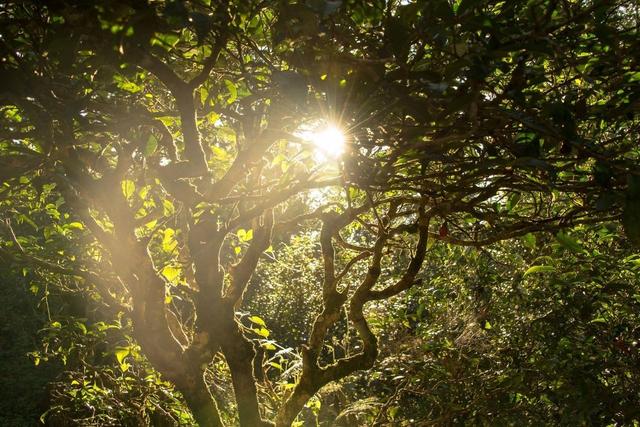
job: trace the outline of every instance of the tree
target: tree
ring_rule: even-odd
[[[426,286],[416,287],[378,311],[377,328],[380,332],[381,352],[375,367],[355,380],[361,387],[351,387],[350,404],[342,413],[356,413],[361,422],[351,425],[374,425],[388,421],[396,425],[413,424],[446,425],[549,425],[582,424],[589,425],[632,424],[638,417],[637,409],[640,395],[637,385],[639,323],[637,314],[638,274],[637,254],[618,233],[619,226],[611,224],[579,227],[571,234],[575,244],[569,245],[552,235],[540,233],[479,249],[449,245],[432,246],[423,266],[428,281]]]
[[[290,426],[307,401],[326,385],[374,365],[379,346],[367,319],[367,304],[390,298],[420,284],[419,271],[432,241],[480,247],[537,231],[553,232],[566,246],[576,244],[564,228],[622,219],[629,240],[638,243],[640,206],[636,140],[639,79],[636,60],[638,7],[633,2],[483,1],[394,1],[218,2],[202,1],[133,2],[87,5],[83,2],[25,2],[2,5],[2,118],[1,169],[5,239],[0,254],[7,263],[68,276],[74,286],[93,291],[106,311],[121,312],[132,321],[134,337],[152,366],[179,389],[200,425],[223,426],[220,410],[205,380],[206,367],[221,353],[231,373],[240,426]],[[322,261],[322,306],[309,331],[296,381],[276,408],[262,403],[253,368],[255,342],[269,348],[261,318],[237,313],[252,283],[250,279],[274,241],[285,240],[305,229],[316,230]],[[305,133],[329,121],[344,129],[348,142],[340,158],[321,162]],[[334,360],[324,353],[326,336],[345,312],[359,343]],[[44,215],[34,219],[28,214],[36,204]]]

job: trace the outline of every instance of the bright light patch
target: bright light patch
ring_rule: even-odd
[[[308,138],[314,145],[321,156],[327,158],[336,158],[343,154],[345,150],[345,145],[346,139],[344,133],[338,128],[334,126],[328,126],[311,133]]]

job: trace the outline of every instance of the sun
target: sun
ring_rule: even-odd
[[[316,130],[309,134],[309,140],[314,146],[319,156],[328,159],[336,159],[344,153],[346,142],[346,137],[343,131],[335,125],[327,125]]]

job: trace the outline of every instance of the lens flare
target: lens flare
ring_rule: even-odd
[[[339,157],[344,153],[346,140],[345,134],[337,127],[332,125],[330,125],[313,132],[312,132],[309,139],[315,147],[319,155],[328,159],[335,159]]]

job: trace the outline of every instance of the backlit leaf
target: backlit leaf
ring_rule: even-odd
[[[260,326],[265,327],[266,325],[266,324],[263,319],[257,316],[250,316],[249,319],[252,322]]]
[[[232,104],[237,98],[237,89],[234,83],[229,80],[224,80],[225,86],[226,86],[229,93],[229,97],[227,101],[228,104]]]
[[[533,266],[526,270],[525,274],[524,272],[524,277],[525,277],[531,274],[541,273],[545,273],[554,272],[555,268],[553,266],[543,265],[536,265],[538,266]]]
[[[124,194],[125,198],[129,199],[134,194],[135,190],[135,184],[133,181],[129,180],[123,180],[121,184],[123,194]]]
[[[169,282],[173,282],[180,274],[180,269],[177,268],[172,266],[166,266],[162,269],[161,273]]]
[[[119,364],[123,364],[124,358],[130,354],[130,348],[128,347],[117,347],[114,353],[117,360]]]

